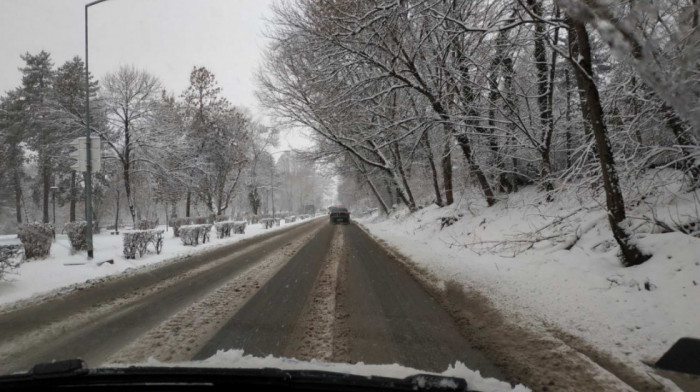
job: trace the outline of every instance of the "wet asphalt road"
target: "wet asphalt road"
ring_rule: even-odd
[[[416,282],[402,266],[375,241],[355,225],[330,225],[323,229],[272,278],[258,292],[206,345],[194,358],[205,359],[220,349],[242,349],[248,354],[259,356],[273,355],[281,356],[289,353],[290,338],[305,304],[309,301],[313,283],[321,268],[321,262],[326,256],[335,229],[344,237],[346,251],[339,269],[344,270],[340,275],[342,292],[335,297],[346,315],[343,321],[349,348],[347,353],[333,359],[339,361],[383,364],[394,363],[431,371],[443,371],[456,361],[460,361],[488,376],[500,376],[499,371],[479,352],[470,347],[447,312]]]
[[[0,351],[16,342],[17,337],[87,313],[92,309],[126,295],[148,289],[165,280],[177,277],[189,271],[215,263],[215,267],[202,272],[122,306],[116,306],[109,315],[88,321],[74,329],[62,331],[57,334],[41,334],[27,347],[23,347],[19,353],[11,353],[0,358],[0,374],[25,370],[37,363],[64,359],[81,358],[91,366],[99,365],[112,354],[180,310],[195,302],[222,285],[243,270],[290,241],[318,226],[322,222],[312,221],[284,230],[277,231],[248,239],[185,259],[148,272],[125,277],[96,287],[73,292],[38,305],[0,314]]]
[[[260,237],[254,238],[151,271],[67,295],[38,305],[0,314],[0,349],[22,333],[76,315],[115,297],[153,286],[160,281],[216,261],[215,266],[161,289],[155,290],[98,319],[44,341],[39,340],[18,355],[0,357],[0,372],[23,370],[38,362],[79,357],[95,367],[122,347],[156,326],[181,309],[202,298],[283,244],[321,226],[314,236],[234,314],[232,318],[194,355],[194,359],[206,358],[221,349],[236,348],[257,356],[288,355],[293,333],[308,302],[335,234],[342,235],[345,244],[338,269],[336,310],[341,309],[345,316],[336,319],[347,343],[346,352],[330,357],[336,361],[375,363],[394,363],[431,371],[442,371],[458,360],[488,376],[501,376],[494,366],[477,351],[470,347],[447,312],[412,278],[405,268],[356,225],[330,225],[324,218]]]

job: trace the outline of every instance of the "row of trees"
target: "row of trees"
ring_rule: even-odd
[[[277,132],[252,120],[246,110],[235,107],[224,98],[213,74],[204,67],[194,67],[190,75],[189,86],[177,97],[167,91],[157,77],[131,66],[124,66],[107,75],[99,82],[90,75],[91,125],[93,134],[99,136],[102,142],[103,169],[93,175],[94,211],[98,217],[111,214],[116,222],[120,210],[125,210],[132,225],[142,218],[152,219],[157,216],[156,205],[162,205],[160,216],[177,217],[180,213],[187,217],[193,214],[233,215],[233,210],[258,212],[260,201],[256,199],[261,187],[269,189],[272,185],[267,178],[275,163],[269,150],[277,144]],[[50,222],[51,193],[55,192],[59,212],[68,210],[66,220],[83,219],[79,207],[85,208],[83,198],[83,174],[73,171],[71,153],[76,149],[72,141],[85,134],[85,110],[86,94],[84,62],[77,56],[56,69],[48,52],[23,55],[22,81],[20,86],[0,97],[0,213],[5,231],[10,231],[16,224],[38,220]]]
[[[687,172],[688,188],[695,189],[700,183],[698,138],[700,134],[698,60],[700,47],[699,4],[692,0],[662,0],[653,2],[578,0],[400,0],[376,0],[359,2],[287,2],[277,5],[271,37],[273,43],[260,79],[262,100],[282,121],[312,129],[317,137],[317,155],[336,163],[343,176],[365,186],[386,213],[398,200],[414,212],[421,200],[429,199],[441,206],[453,204],[461,182],[479,189],[487,206],[491,206],[523,184],[537,184],[553,198],[559,188],[575,182],[603,190],[613,234],[621,249],[624,265],[640,264],[646,259],[629,237],[621,175],[633,176],[650,167],[671,166]]]

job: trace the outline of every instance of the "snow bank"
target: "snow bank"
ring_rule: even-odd
[[[610,232],[604,211],[597,204],[582,205],[577,194],[559,194],[554,202],[549,203],[533,188],[529,188],[490,208],[458,207],[439,208],[431,205],[411,215],[401,211],[390,217],[375,216],[359,220],[371,234],[385,241],[413,260],[417,265],[429,271],[439,280],[436,284],[439,288],[447,281],[454,281],[483,293],[501,310],[539,329],[553,327],[585,341],[598,349],[642,371],[642,361],[655,361],[678,339],[685,336],[700,337],[700,239],[680,233],[654,234],[650,229],[634,238],[642,251],[654,254],[650,261],[635,267],[623,268],[616,255],[618,250]],[[681,220],[697,211],[698,194],[683,194],[672,189],[649,194],[644,200],[654,204],[656,218]],[[640,203],[630,209],[629,217],[650,216],[649,203]],[[441,229],[441,217],[461,215],[458,221]],[[643,219],[633,221],[639,231],[644,232]],[[539,241],[529,242],[535,236]]]
[[[285,370],[315,370],[344,373],[363,376],[379,376],[395,378],[403,378],[417,374],[426,374],[427,372],[395,364],[376,365],[360,363],[353,364],[324,362],[315,360],[307,361],[269,356],[265,357],[257,357],[244,354],[243,350],[221,350],[206,360],[174,363],[166,363],[151,359],[143,363],[132,364],[136,366],[163,366],[231,368],[275,368]],[[530,391],[531,390],[521,385],[513,387],[508,383],[491,378],[483,378],[478,371],[473,371],[459,361],[446,369],[441,375],[462,378],[467,381],[469,390],[477,390],[485,392],[515,391],[520,392]],[[130,365],[105,365],[105,367],[117,366],[121,367]]]
[[[150,266],[169,260],[198,253],[289,226],[302,223],[307,221],[300,221],[265,230],[259,223],[247,226],[245,234],[224,238],[211,238],[210,242],[195,247],[183,246],[179,238],[173,236],[172,229],[164,233],[164,243],[162,252],[158,255],[149,248],[149,253],[134,260],[127,260],[122,253],[122,235],[111,235],[105,230],[94,236],[94,260],[87,262],[85,251],[72,254],[69,240],[66,234],[57,234],[56,241],[52,244],[50,256],[45,259],[26,261],[14,273],[6,275],[0,283],[0,306],[37,295],[42,295],[69,286]],[[15,236],[0,236],[1,243],[20,243]],[[115,264],[99,263],[109,259],[113,260]],[[165,225],[158,228],[165,230]]]

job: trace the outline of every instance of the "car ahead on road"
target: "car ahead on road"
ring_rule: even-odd
[[[330,223],[333,224],[340,222],[344,222],[346,224],[350,224],[350,213],[347,208],[341,207],[332,207],[329,213]]]

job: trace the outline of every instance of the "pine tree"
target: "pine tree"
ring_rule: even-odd
[[[22,85],[21,90],[22,98],[22,122],[26,131],[31,135],[30,147],[36,151],[39,173],[37,186],[41,191],[42,221],[49,223],[49,197],[53,167],[53,161],[56,156],[50,149],[55,135],[50,124],[46,119],[45,105],[50,95],[54,79],[53,63],[49,53],[42,51],[35,55],[28,53],[21,56],[26,65],[19,69],[22,73]]]

